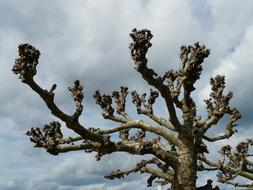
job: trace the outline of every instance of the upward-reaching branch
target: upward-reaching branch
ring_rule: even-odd
[[[143,30],[138,31],[135,28],[130,35],[134,42],[130,44],[131,55],[133,60],[135,64],[135,68],[149,84],[153,86],[157,89],[158,89],[165,101],[170,115],[170,120],[176,130],[180,131],[181,125],[177,117],[176,112],[171,95],[170,90],[169,88],[164,85],[162,79],[157,74],[154,70],[147,67],[147,63],[148,61],[146,57],[146,54],[148,50],[151,45],[150,41],[153,36],[150,31],[145,29]]]
[[[202,64],[204,60],[208,56],[210,52],[204,45],[200,46],[198,42],[191,46],[182,46],[181,48],[180,59],[182,60],[182,64],[179,70],[178,75],[178,80],[180,84],[182,84],[184,92],[182,103],[182,109],[184,122],[184,126],[190,131],[194,130],[193,127],[194,123],[193,125],[194,120],[196,117],[196,105],[192,98],[191,97],[191,92],[195,90],[194,84],[200,77],[202,70]]]
[[[218,74],[215,78],[211,78],[210,81],[211,86],[212,86],[211,90],[210,97],[209,99],[205,100],[208,116],[207,120],[206,121],[201,130],[202,135],[203,134],[214,125],[218,123],[221,118],[226,114],[231,115],[231,117],[226,127],[227,132],[225,133],[228,133],[224,136],[228,138],[234,133],[234,131],[233,127],[235,126],[235,122],[242,117],[238,109],[235,108],[231,109],[229,103],[232,97],[233,97],[233,93],[231,92],[230,92],[226,95],[223,94],[223,93],[225,86],[225,77]]]
[[[106,140],[103,136],[91,132],[85,128],[76,120],[76,116],[80,115],[82,110],[82,106],[79,102],[77,106],[77,110],[74,116],[68,115],[61,110],[54,102],[54,94],[53,92],[57,85],[53,85],[50,91],[42,89],[34,80],[33,78],[37,72],[36,66],[38,65],[38,61],[40,54],[39,50],[36,49],[29,44],[21,44],[19,47],[19,58],[17,58],[13,67],[13,72],[18,75],[22,82],[26,84],[34,90],[43,100],[53,115],[65,122],[67,127],[71,129],[81,136],[85,139],[94,140],[94,141],[103,142]],[[82,90],[78,82],[75,86],[77,87],[70,88],[75,101],[78,102],[82,101]]]

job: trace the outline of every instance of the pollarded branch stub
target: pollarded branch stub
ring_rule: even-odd
[[[112,97],[108,95],[103,94],[102,96],[99,90],[95,91],[94,95],[92,96],[95,98],[96,102],[96,104],[100,105],[100,107],[101,107],[103,111],[102,114],[104,118],[108,118],[112,116],[113,116],[114,110],[112,106]]]
[[[133,41],[130,45],[129,47],[131,51],[131,54],[132,58],[136,64],[145,64],[147,63],[146,54],[148,50],[152,45],[150,42],[153,36],[151,33],[151,31],[146,29],[138,30],[135,27],[130,34],[131,37]],[[142,65],[138,65],[136,66],[140,66]]]
[[[151,89],[150,88],[150,93],[148,98],[146,100],[146,93],[144,93],[141,95],[140,95],[135,91],[134,91],[131,93],[132,97],[132,103],[135,104],[135,105],[139,114],[140,110],[141,111],[143,105],[145,111],[151,114],[153,114],[153,105],[158,97],[159,97],[159,92],[155,90]]]
[[[180,74],[181,76],[186,78],[185,83],[190,89],[188,90],[193,91],[195,88],[193,86],[194,83],[199,79],[203,68],[202,69],[202,64],[205,58],[209,56],[210,52],[211,51],[204,46],[205,45],[200,46],[199,42],[198,42],[194,44],[194,46],[188,45],[190,46],[181,46],[181,49],[180,58],[182,61],[182,67],[180,70]]]
[[[76,80],[74,83],[73,87],[68,87],[69,92],[70,91],[75,103],[76,110],[75,115],[76,117],[80,116],[81,112],[82,114],[83,108],[82,101],[84,97],[83,92],[83,86],[81,85],[79,80]]]
[[[234,108],[235,109],[231,110],[231,114],[230,112],[231,116],[230,119],[226,127],[226,129],[225,133],[227,137],[228,138],[232,136],[236,131],[237,133],[237,130],[233,128],[238,125],[235,122],[242,117],[241,116],[241,115],[238,109]]]
[[[248,142],[241,142],[236,146],[236,150],[238,154],[238,156],[243,157],[245,157],[246,156],[248,152],[249,144]]]
[[[39,50],[38,50],[31,45],[27,43],[19,45],[19,56],[15,61],[15,63],[12,69],[12,70],[14,73],[15,74],[19,74],[19,78],[24,82],[27,80],[31,79],[36,73],[37,72],[36,68],[40,54]]]
[[[247,168],[247,162],[245,162],[246,159],[248,155],[249,147],[250,146],[252,146],[253,144],[251,139],[249,139],[245,142],[241,142],[236,146],[236,150],[233,154],[231,146],[227,145],[221,148],[222,149],[218,152],[220,153],[222,157],[222,161],[220,161],[219,167],[220,171],[217,175],[219,182],[224,183],[230,182],[236,178],[240,173],[243,169]]]
[[[115,90],[112,94],[112,98],[113,97],[116,104],[116,109],[119,114],[123,112],[125,112],[126,96],[127,98],[128,92],[128,87],[121,86],[121,88],[120,92],[116,91]]]
[[[227,156],[228,158],[231,154],[232,147],[230,145],[226,145],[222,147],[219,152],[222,156],[222,157]]]
[[[213,115],[220,117],[224,114],[227,113],[227,114],[231,114],[236,120],[240,118],[241,116],[238,110],[236,109],[231,109],[229,105],[230,100],[233,96],[233,94],[234,93],[230,92],[226,95],[223,95],[223,93],[225,86],[225,77],[220,75],[218,75],[214,78],[212,78],[210,79],[210,83],[212,87],[211,89],[210,98],[204,101],[206,104],[207,105],[208,117],[210,117]]]
[[[28,132],[27,130],[26,135],[30,137],[30,140],[36,145],[33,147],[42,147],[46,149],[50,154],[56,155],[58,154],[55,149],[55,148],[59,143],[63,136],[63,135],[60,128],[61,126],[62,125],[58,122],[54,121],[49,124],[45,124],[42,129],[42,132],[40,128],[35,128],[37,129],[31,128]]]
[[[154,104],[156,99],[159,95],[159,92],[155,90],[151,89],[150,90],[150,95],[148,99],[148,105],[153,105]]]
[[[136,92],[138,91],[134,91],[131,93],[132,97],[132,102],[137,108],[137,110],[141,109],[142,105],[145,103],[146,99],[145,100],[146,94],[147,93],[143,93],[141,96]]]

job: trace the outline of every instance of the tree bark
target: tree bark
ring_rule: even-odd
[[[196,185],[197,165],[197,160],[196,156],[194,156],[193,150],[188,147],[183,147],[180,152],[179,159],[179,163],[177,169],[175,170],[175,174],[174,178],[175,180],[173,185],[172,186],[172,190],[196,190]]]

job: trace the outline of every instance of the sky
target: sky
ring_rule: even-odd
[[[154,36],[152,40],[153,45],[148,54],[149,66],[161,74],[172,68],[178,68],[180,64],[179,55],[180,46],[184,44],[188,45],[198,41],[210,48],[211,52],[209,58],[205,60],[203,73],[201,79],[197,82],[194,97],[198,107],[198,113],[202,115],[205,111],[203,100],[207,98],[210,91],[209,78],[219,74],[226,75],[226,90],[235,92],[231,105],[240,109],[243,117],[239,122],[238,133],[228,141],[221,141],[209,146],[210,157],[216,158],[219,147],[228,143],[235,146],[239,141],[253,136],[253,122],[252,118],[253,110],[253,85],[252,81],[253,67],[253,0],[130,0],[126,1],[116,0],[36,0],[0,0],[0,7],[0,114],[0,190],[7,190],[101,190],[115,190],[146,189],[146,175],[132,175],[123,180],[107,181],[103,176],[118,168],[125,169],[135,166],[137,161],[142,160],[140,156],[130,156],[120,153],[104,156],[100,162],[95,161],[94,154],[86,154],[82,152],[69,153],[57,156],[53,156],[41,149],[35,149],[24,134],[30,127],[40,127],[49,122],[55,120],[39,97],[27,86],[20,82],[11,70],[18,51],[17,46],[22,43],[30,43],[40,50],[41,54],[36,81],[45,88],[49,89],[53,83],[57,83],[56,96],[56,102],[66,113],[74,113],[74,104],[68,91],[67,87],[72,85],[74,80],[79,79],[85,88],[85,108],[81,121],[85,127],[100,127],[104,129],[116,125],[102,119],[99,108],[92,97],[95,90],[99,89],[103,92],[110,93],[123,85],[140,92],[148,91],[149,87],[135,70],[128,47],[131,41],[129,35],[133,28],[141,29],[146,28],[151,30]],[[224,190],[233,188],[216,183],[215,173],[200,174],[197,184],[203,185],[209,177]],[[166,115],[164,105],[159,102],[155,111],[161,115]],[[224,121],[219,125],[215,126],[213,132],[222,132]],[[132,109],[129,100],[130,113],[139,118]],[[72,134],[69,130],[64,129],[65,134]],[[150,190],[157,189],[154,185]]]

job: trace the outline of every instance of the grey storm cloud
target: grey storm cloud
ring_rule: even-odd
[[[205,112],[203,101],[208,95],[210,88],[208,84],[210,77],[218,73],[226,75],[227,79],[227,90],[235,91],[234,105],[240,108],[244,116],[241,122],[240,132],[228,142],[234,145],[240,140],[253,135],[251,115],[253,106],[251,99],[253,91],[251,79],[252,69],[252,63],[253,5],[252,0],[245,0],[242,4],[240,0],[209,1],[195,0],[152,0],[144,1],[96,0],[76,1],[58,0],[53,1],[45,0],[34,1],[30,0],[1,0],[0,5],[1,24],[0,33],[0,105],[0,117],[1,121],[0,140],[0,165],[1,169],[0,178],[0,189],[7,190],[15,189],[26,190],[33,189],[84,190],[126,190],[138,188],[142,190],[146,189],[145,177],[137,175],[122,181],[105,181],[102,176],[115,169],[133,166],[138,159],[125,156],[122,160],[122,154],[109,156],[98,162],[94,162],[94,156],[82,153],[68,154],[55,157],[47,154],[44,150],[34,149],[28,139],[24,136],[24,132],[31,127],[39,127],[54,119],[38,96],[31,91],[28,87],[21,83],[11,71],[12,66],[17,56],[17,46],[21,43],[30,43],[40,50],[41,54],[36,79],[43,88],[50,88],[53,83],[57,83],[56,96],[56,101],[66,112],[71,113],[74,109],[74,104],[68,91],[67,87],[72,85],[74,80],[79,79],[85,87],[85,113],[82,119],[86,126],[95,125],[106,127],[115,124],[103,120],[99,114],[100,110],[95,105],[92,95],[99,88],[102,92],[110,93],[114,90],[118,90],[121,85],[129,86],[130,90],[148,91],[149,87],[134,70],[128,47],[130,40],[129,34],[132,28],[149,28],[155,36],[152,40],[153,45],[148,54],[149,66],[155,69],[158,73],[162,74],[172,68],[178,68],[180,61],[178,55],[181,44],[189,44],[199,41],[211,49],[211,56],[205,61],[202,79],[197,84],[198,91],[194,94],[194,98],[200,107],[199,113]],[[212,158],[217,158],[217,149],[226,141],[212,145]],[[197,182],[202,185],[209,176],[215,177],[215,173],[202,174],[202,179]],[[162,106],[162,102],[157,106],[159,114],[164,115]],[[213,133],[222,131],[222,125],[225,121]],[[66,130],[66,134],[71,134]]]

